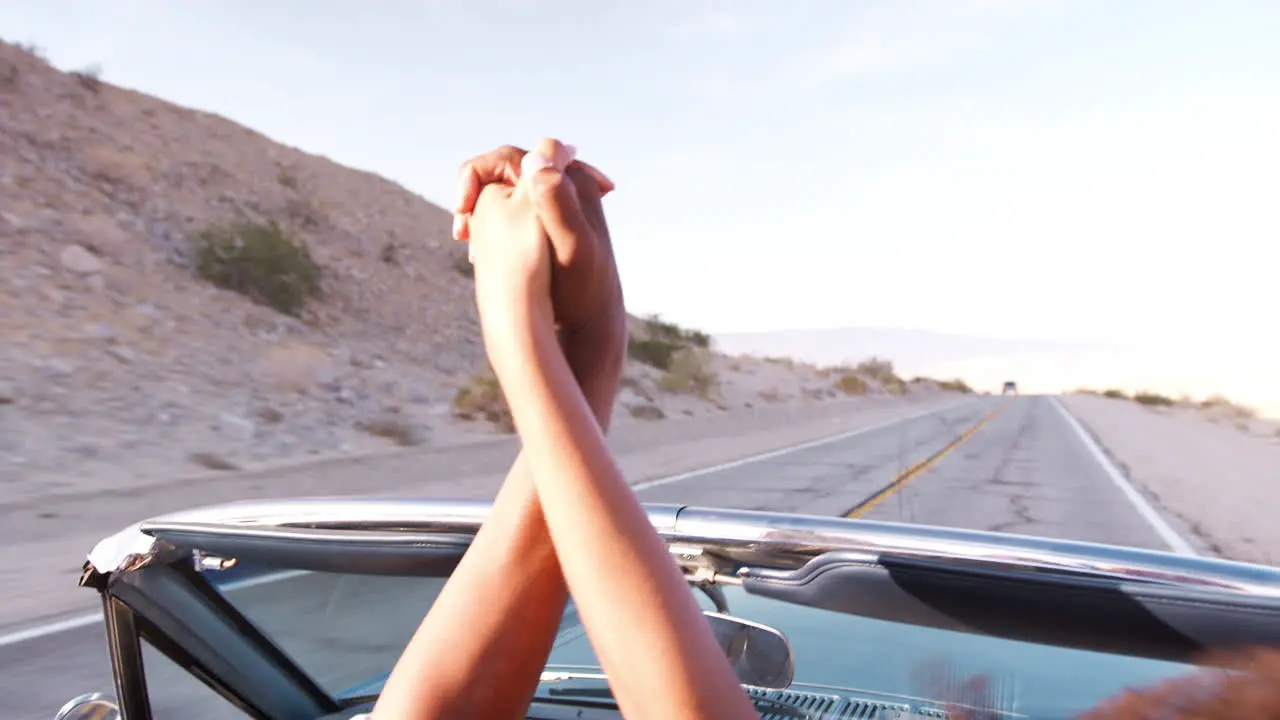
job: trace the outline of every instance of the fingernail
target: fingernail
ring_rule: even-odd
[[[462,239],[461,235],[465,222],[464,216],[456,213],[453,217],[452,228],[452,235],[455,240],[460,240]]]
[[[466,193],[466,185],[460,180],[456,185],[456,189],[455,212],[462,212]]]
[[[521,178],[530,178],[540,170],[548,168],[558,169],[552,159],[545,156],[539,153],[529,152],[522,158],[521,165]]]

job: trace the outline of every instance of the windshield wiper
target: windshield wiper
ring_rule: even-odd
[[[548,689],[549,698],[539,698],[534,700],[569,700],[574,698],[599,699],[607,699],[616,702],[611,689],[607,684],[608,676],[602,673],[594,673],[570,671],[543,671],[539,683],[555,683],[576,680],[596,680],[605,682],[604,687],[556,687]],[[811,718],[812,714],[795,704],[772,698],[751,694],[750,700],[760,709],[768,708],[768,714],[775,717]]]

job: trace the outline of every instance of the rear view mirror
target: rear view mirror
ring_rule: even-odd
[[[740,684],[769,689],[785,689],[792,683],[794,672],[794,657],[789,642],[781,632],[771,627],[723,614],[704,611],[705,616],[718,643],[734,670]]]
[[[118,720],[122,717],[116,704],[105,696],[99,693],[91,693],[74,698],[63,706],[55,716],[55,720]]]

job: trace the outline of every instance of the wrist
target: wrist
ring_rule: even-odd
[[[542,312],[534,293],[523,293],[515,290],[506,292],[502,300],[479,305],[481,332],[484,348],[495,373],[501,378],[504,370],[528,361],[537,348],[537,336]]]
[[[570,328],[561,328],[560,340],[568,365],[602,426],[606,428],[619,389],[626,360],[627,344],[627,328],[625,312],[619,308],[609,308],[598,315],[589,323]]]

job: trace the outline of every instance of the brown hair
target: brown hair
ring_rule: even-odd
[[[1280,647],[1252,647],[1206,654],[1195,662],[1201,668],[1191,673],[1167,680],[1149,688],[1127,690],[1084,713],[1078,720],[1280,720]],[[1001,714],[954,706],[948,707],[949,716],[955,720],[986,720]],[[988,703],[969,700],[965,705],[982,707]],[[983,686],[980,678],[973,678],[970,686]]]
[[[1165,681],[1151,688],[1127,691],[1105,702],[1082,716],[1084,720],[1280,720],[1280,647],[1253,647],[1209,654],[1200,660],[1201,669],[1191,674]]]

